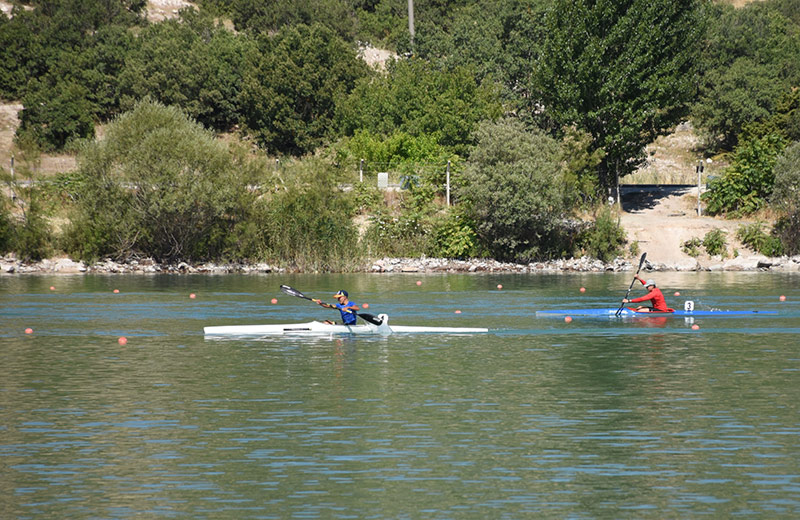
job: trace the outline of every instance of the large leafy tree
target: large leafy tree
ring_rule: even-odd
[[[357,80],[370,74],[368,66],[358,58],[354,49],[324,25],[316,24],[312,26],[301,25],[285,28],[274,36],[264,35],[259,36],[259,53],[249,53],[251,63],[242,88],[241,101],[244,122],[260,144],[271,152],[298,155],[312,151],[321,144],[330,131],[337,102],[345,97],[354,87]]]
[[[310,1],[282,0],[229,0],[227,9],[232,15],[233,22],[238,30],[248,30],[258,33],[263,33],[279,31],[285,27],[302,24],[309,25],[319,23],[336,32],[339,36],[349,40],[354,37],[356,24],[354,5],[353,0],[318,0]]]
[[[485,4],[480,2],[471,2],[461,7],[448,9],[447,16],[424,17],[421,21],[413,49],[414,55],[449,69],[468,66],[472,69],[478,82],[493,81],[502,85],[505,100],[516,105],[519,98],[526,97],[529,86],[530,64],[536,54],[536,47],[543,37],[542,19],[547,0],[497,0],[488,11]]]
[[[739,9],[724,5],[715,6],[708,33],[708,41],[703,54],[699,97],[693,108],[693,115],[698,124],[711,135],[711,142],[724,149],[733,149],[739,141],[740,135],[747,126],[769,118],[781,101],[792,88],[800,85],[800,25],[785,15],[797,16],[797,7],[793,11],[785,7],[786,2],[755,2]]]
[[[462,67],[451,70],[441,70],[423,60],[412,59],[399,61],[391,65],[387,75],[362,80],[347,99],[339,105],[337,115],[340,127],[345,134],[350,135],[359,130],[389,136],[399,130],[413,136],[428,134],[434,135],[439,143],[457,153],[464,154],[473,142],[473,132],[481,120],[498,118],[502,111],[498,92],[491,83],[478,84],[472,70]]]
[[[237,36],[223,27],[215,24],[210,19],[186,10],[181,20],[171,20],[150,26],[140,34],[135,48],[126,59],[125,68],[119,77],[123,108],[130,108],[137,100],[149,97],[165,104],[178,106],[207,127],[222,131],[227,130],[239,121],[239,98],[247,65],[246,56],[256,48],[249,38]]]
[[[687,105],[695,92],[695,73],[704,26],[704,0],[555,0],[546,15],[546,35],[534,66],[530,112],[538,115],[555,131],[569,125],[592,135],[594,149],[604,149],[605,155],[599,167],[599,180],[602,188],[610,188],[616,184],[616,177],[632,173],[645,159],[644,148],[658,136],[668,133],[687,113]]]

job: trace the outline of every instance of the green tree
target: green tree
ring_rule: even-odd
[[[244,81],[241,98],[244,122],[260,144],[272,152],[299,155],[312,151],[329,135],[337,102],[352,90],[357,80],[368,75],[369,69],[351,47],[323,25],[286,27],[274,36],[259,36],[259,54],[251,53],[252,64]]]
[[[298,162],[290,163],[281,174],[285,182],[281,189],[257,201],[258,226],[263,232],[269,258],[292,269],[307,271],[351,271],[361,267],[361,250],[358,243],[358,232],[352,221],[356,208],[353,198],[338,188],[341,179],[337,170],[319,159],[311,158]]]
[[[471,71],[465,68],[458,68],[450,71],[440,70],[423,60],[412,59],[395,62],[390,67],[387,75],[361,80],[347,99],[338,106],[337,117],[342,133],[352,135],[358,130],[365,130],[375,134],[390,135],[399,130],[412,136],[431,135],[442,145],[462,156],[473,142],[473,133],[480,121],[499,117],[502,112],[498,91],[491,84],[479,85]]]
[[[129,109],[138,100],[149,97],[165,104],[178,106],[207,127],[220,131],[228,130],[241,119],[239,102],[244,75],[247,71],[248,64],[245,59],[251,53],[255,53],[254,43],[249,38],[237,36],[211,20],[190,10],[183,12],[182,20],[171,20],[152,25],[142,32],[137,39],[135,49],[127,56],[124,70],[119,77],[123,109]]]
[[[150,256],[161,261],[219,259],[225,256],[237,225],[244,220],[257,195],[246,186],[256,183],[252,163],[235,154],[177,108],[144,100],[109,125],[103,140],[88,144],[79,155],[80,183],[76,187],[77,207],[67,239],[67,249],[75,256],[86,259],[108,256],[124,260],[136,255]]]
[[[449,6],[446,15],[425,18],[416,38],[413,51],[415,56],[448,69],[466,67],[473,71],[478,84],[488,81],[501,84],[504,101],[514,108],[522,106],[522,101],[529,93],[531,63],[537,53],[536,48],[544,36],[543,20],[547,2],[542,0],[500,0],[493,2],[491,9],[486,9],[486,3],[469,2],[462,6]]]
[[[632,172],[645,160],[644,148],[658,136],[670,132],[687,112],[687,104],[695,92],[695,72],[704,26],[703,0],[555,0],[546,15],[546,37],[534,62],[532,95],[529,101],[530,114],[538,114],[555,132],[568,125],[587,132],[593,137],[593,149],[603,149],[605,154],[599,166],[599,180],[601,188],[612,188],[617,178]]]
[[[691,112],[698,126],[707,131],[714,145],[724,149],[733,149],[739,141],[739,136],[748,125],[768,118],[788,92],[800,83],[800,65],[797,58],[800,53],[800,26],[786,17],[770,1],[750,3],[739,10],[728,5],[715,5],[708,32],[708,43],[704,47],[701,61],[699,97]]]
[[[775,177],[774,190],[772,194],[772,200],[783,214],[777,224],[775,230],[781,240],[784,250],[789,254],[800,254],[800,142],[796,142],[787,148],[777,162],[774,169]]]
[[[352,0],[315,0],[311,2],[300,2],[293,0],[230,0],[230,10],[235,27],[239,30],[248,30],[258,33],[264,33],[280,31],[287,27],[302,25],[322,24],[346,40],[354,40],[357,21]]]
[[[477,142],[466,165],[464,174],[468,184],[459,191],[460,199],[469,205],[479,238],[494,258],[506,260],[526,261],[561,254],[563,221],[572,206],[571,194],[565,188],[561,149],[558,142],[537,130],[528,131],[520,121],[506,118],[496,123],[483,122],[476,133]]]
[[[84,86],[74,83],[60,83],[50,86],[43,82],[31,81],[38,84],[29,88],[29,92],[23,99],[24,107],[20,115],[20,125],[17,131],[17,140],[32,139],[38,146],[45,150],[60,149],[71,140],[92,137],[94,133],[93,105],[88,101],[89,93]]]

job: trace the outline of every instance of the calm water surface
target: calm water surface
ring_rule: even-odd
[[[639,320],[535,318],[535,310],[615,306],[627,289],[632,274],[526,275],[2,276],[0,282],[4,318],[0,327],[0,518],[382,519],[541,518],[798,518],[800,504],[800,274],[748,273],[655,273],[656,278],[674,308],[691,298],[699,308],[773,310],[776,316],[694,319],[700,330],[681,318]],[[342,287],[373,313],[388,312],[395,324],[491,327],[489,335],[285,338],[234,340],[205,339],[201,328],[210,325],[302,322],[336,316],[310,302],[279,293],[281,282],[327,300]]]

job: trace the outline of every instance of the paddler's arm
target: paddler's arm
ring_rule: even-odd
[[[336,308],[334,305],[324,302],[318,299],[313,299],[312,301],[316,302],[316,303],[325,308],[333,309]]]

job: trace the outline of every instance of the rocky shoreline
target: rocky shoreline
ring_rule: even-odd
[[[587,257],[564,259],[524,264],[509,263],[488,259],[459,260],[423,257],[419,258],[383,258],[369,262],[362,267],[361,272],[370,273],[539,273],[566,272],[621,272],[635,270],[636,260],[617,258],[608,263]],[[25,262],[17,260],[12,254],[0,259],[0,275],[25,274],[233,274],[287,273],[293,270],[266,264],[226,264],[204,263],[193,265],[183,262],[176,264],[161,264],[149,259],[119,263],[108,259],[91,264],[87,264],[66,258],[48,259],[37,262]],[[646,261],[645,271],[763,271],[800,272],[800,256],[772,258],[757,255],[729,259],[711,258],[682,260],[671,264]]]

